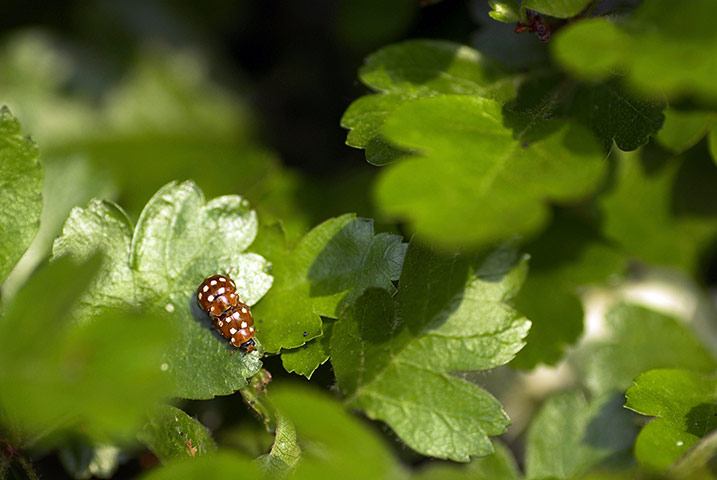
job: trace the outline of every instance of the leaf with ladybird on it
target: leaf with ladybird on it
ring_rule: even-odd
[[[246,201],[237,195],[225,196],[206,201],[200,189],[192,182],[177,183],[173,182],[161,188],[146,205],[135,228],[121,209],[111,202],[92,200],[87,207],[73,209],[52,249],[55,257],[68,256],[83,259],[98,251],[105,255],[103,267],[78,306],[77,313],[80,318],[87,318],[108,307],[117,307],[162,312],[172,317],[180,338],[161,366],[174,380],[173,396],[200,399],[229,394],[247,384],[246,380],[259,370],[261,364],[259,351],[243,355],[235,352],[226,340],[212,330],[207,316],[196,303],[195,290],[205,277],[218,273],[231,273],[241,300],[249,305],[256,303],[270,288],[272,281],[266,260],[258,254],[245,252],[256,236],[258,229],[257,217]]]
[[[275,278],[272,290],[253,310],[258,337],[268,352],[300,347],[309,341],[322,335],[322,317],[336,318],[342,309],[349,304],[369,286],[395,291],[392,281],[398,280],[406,248],[400,236],[384,233],[374,234],[372,219],[357,218],[352,213],[324,221],[305,235],[292,250],[288,247],[282,227],[278,224],[266,227],[261,230],[252,250],[262,255],[272,263],[272,274]],[[311,366],[305,365],[301,372],[307,376],[326,359],[318,355]]]

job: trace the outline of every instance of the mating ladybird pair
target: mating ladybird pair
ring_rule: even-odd
[[[197,295],[198,305],[211,317],[214,328],[218,330],[221,335],[229,340],[232,345],[239,348],[242,352],[247,353],[255,350],[253,319],[249,307],[241,301],[236,293],[236,285],[229,277],[221,275],[215,275],[205,279],[198,288]]]

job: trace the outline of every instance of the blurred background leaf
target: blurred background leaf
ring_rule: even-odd
[[[0,284],[4,281],[8,274],[29,246],[38,229],[42,204],[41,192],[43,177],[42,168],[38,159],[37,147],[30,139],[21,135],[19,123],[6,106],[1,108],[0,114],[0,210],[4,214],[0,224]]]

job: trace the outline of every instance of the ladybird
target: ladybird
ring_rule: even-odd
[[[234,346],[247,353],[255,350],[255,330],[253,326],[253,319],[249,307],[239,300],[236,290],[236,286],[232,279],[224,275],[214,275],[205,279],[197,289],[197,300],[201,309],[208,313],[212,321],[214,328]]]

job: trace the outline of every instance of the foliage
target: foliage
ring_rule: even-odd
[[[617,10],[601,0],[492,0],[485,2],[367,2],[338,1],[332,24],[336,54],[319,76],[311,71],[304,36],[276,28],[295,43],[281,69],[271,71],[276,38],[262,32],[261,47],[246,48],[236,30],[251,30],[252,9],[241,2],[215,1],[208,10],[189,3],[141,6],[100,2],[67,24],[65,37],[41,28],[0,39],[0,478],[63,478],[58,465],[72,478],[170,478],[365,479],[714,478],[717,449],[717,313],[713,296],[717,239],[717,118],[715,2],[623,2]],[[256,350],[247,353],[230,346],[197,303],[197,288],[204,278],[219,273],[230,276],[254,318]],[[212,47],[231,38],[252,74],[243,93],[229,57]],[[299,109],[332,118],[329,136],[294,116]],[[362,56],[356,84],[342,93],[340,105],[327,106],[340,79],[352,78]],[[140,41],[141,19],[150,18],[160,42]],[[279,99],[281,88],[298,89],[292,104]],[[349,148],[329,147],[342,128]],[[278,111],[293,124],[274,123]],[[104,27],[101,41],[88,31]],[[367,162],[352,161],[360,149]]]

